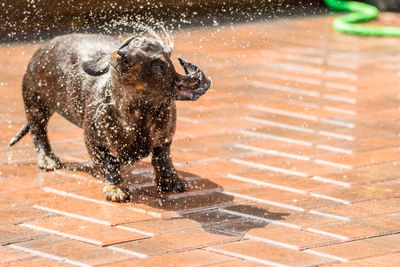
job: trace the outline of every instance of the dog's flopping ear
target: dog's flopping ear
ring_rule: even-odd
[[[88,74],[92,76],[99,76],[108,72],[109,70],[109,64],[107,55],[104,55],[91,60],[85,61],[82,63],[82,67],[84,71]],[[135,36],[132,36],[123,41],[119,48],[119,50],[129,45],[130,42],[136,38]]]
[[[174,87],[175,97],[176,100],[186,101],[190,100],[193,101],[198,99],[208,90],[211,85],[211,80],[205,76],[201,69],[192,63],[189,62],[182,59],[178,58],[181,64],[185,71],[186,75],[176,74],[176,79],[174,83]]]
[[[83,62],[82,65],[83,70],[88,74],[92,76],[99,76],[108,72],[109,70],[109,64],[108,60],[107,55],[103,55],[105,56],[98,57],[94,59],[86,61]]]

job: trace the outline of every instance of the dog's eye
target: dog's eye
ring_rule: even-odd
[[[160,77],[164,75],[165,73],[165,69],[163,65],[159,64],[154,64],[152,67],[152,71],[155,75]]]
[[[129,63],[129,57],[126,51],[118,51],[118,58],[126,65],[130,64]]]

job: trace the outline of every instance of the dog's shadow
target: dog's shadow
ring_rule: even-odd
[[[208,232],[232,236],[243,236],[251,229],[264,227],[272,220],[285,220],[285,216],[291,215],[287,213],[270,212],[265,209],[247,204],[235,203],[233,195],[224,192],[224,188],[217,184],[209,180],[187,172],[179,171],[179,175],[188,183],[187,191],[183,193],[176,193],[160,194],[157,189],[154,183],[154,173],[151,164],[140,162],[131,167],[126,167],[122,168],[122,175],[124,179],[124,187],[128,189],[132,197],[132,202],[137,203],[141,203],[156,208],[174,212],[178,215],[195,221],[201,224],[202,228]],[[98,174],[97,170],[90,164],[71,163],[63,163],[63,169],[86,172],[96,177]],[[172,220],[178,216],[172,216]]]

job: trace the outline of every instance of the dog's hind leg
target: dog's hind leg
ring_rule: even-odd
[[[36,149],[38,156],[38,164],[41,169],[49,170],[53,170],[61,167],[61,164],[59,160],[54,154],[50,146],[47,134],[47,124],[51,115],[54,113],[46,104],[39,90],[35,88],[26,88],[26,80],[24,80],[23,87],[23,96],[25,105],[25,109],[28,123],[30,128],[30,133]]]

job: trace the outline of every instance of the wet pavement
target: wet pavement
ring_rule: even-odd
[[[0,48],[1,157],[0,166],[0,264],[15,266],[94,265],[121,266],[316,266],[395,266],[400,264],[400,104],[400,39],[350,36],[334,33],[330,25],[332,18],[317,17],[305,19],[217,26],[207,30],[195,29],[175,33],[174,59],[178,56],[196,63],[213,79],[213,88],[197,102],[179,102],[177,130],[173,144],[173,158],[176,166],[189,185],[188,192],[159,197],[154,189],[152,169],[148,159],[123,170],[134,198],[131,203],[118,204],[105,201],[100,182],[87,173],[64,170],[45,172],[36,167],[36,155],[30,138],[26,137],[11,149],[7,148],[8,141],[25,122],[20,86],[25,67],[38,45],[18,44]],[[89,160],[83,141],[82,131],[56,114],[48,126],[50,142],[62,162],[81,163]],[[380,19],[383,24],[400,24],[400,17],[384,13]]]

